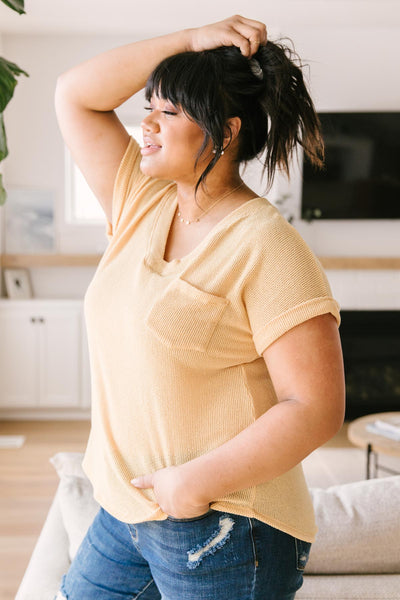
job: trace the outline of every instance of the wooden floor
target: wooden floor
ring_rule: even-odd
[[[0,435],[26,435],[26,442],[20,449],[0,449],[0,600],[13,600],[44,522],[58,484],[58,476],[48,459],[59,451],[84,452],[91,424],[87,421],[2,421],[0,425]],[[334,446],[347,446],[346,429],[347,423],[343,429],[328,445]]]
[[[90,428],[89,421],[1,421],[0,426],[0,435],[26,435],[26,442],[21,448],[11,449],[0,448],[0,600],[13,600],[48,511],[58,484],[58,476],[48,458],[60,451],[84,451]]]

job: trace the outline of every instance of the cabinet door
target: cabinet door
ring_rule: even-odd
[[[40,370],[40,385],[39,406],[54,407],[71,407],[80,405],[81,355],[81,310],[76,307],[65,307],[61,308],[48,308],[39,315],[39,340],[41,369]]]
[[[31,310],[10,310],[1,310],[0,318],[0,405],[10,407],[29,407],[37,405],[39,376],[39,363],[37,339],[37,323],[32,320]]]

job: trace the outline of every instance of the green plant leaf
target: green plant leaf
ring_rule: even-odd
[[[20,14],[25,14],[24,5],[24,0],[2,0],[3,3]]]
[[[3,58],[2,60],[6,63],[6,65],[11,72],[15,75],[18,75],[23,74],[29,77],[29,74],[23,70],[17,65],[14,63]]]
[[[3,112],[8,103],[12,98],[17,81],[16,76],[23,74],[29,77],[29,74],[27,73],[15,64],[1,57],[0,58],[0,113]]]
[[[0,162],[6,158],[8,154],[7,141],[4,123],[3,115],[4,114],[0,113]]]
[[[2,180],[2,175],[0,172],[0,206],[4,205],[6,201],[7,197],[7,194],[5,188],[3,187]]]
[[[0,57],[0,163],[8,154],[7,142],[3,116],[3,112],[13,95],[15,87],[17,83],[15,76],[22,74],[29,76],[25,71],[21,69],[14,63]],[[25,14],[24,5],[24,0],[0,0],[7,6],[20,14]],[[0,172],[0,206],[5,204],[7,198],[7,194],[2,182],[2,175]]]

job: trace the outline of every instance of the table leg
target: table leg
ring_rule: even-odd
[[[370,479],[370,462],[372,450],[372,444],[369,443],[367,446],[366,466],[366,478],[367,480]]]

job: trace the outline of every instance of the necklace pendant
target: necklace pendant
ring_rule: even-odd
[[[229,195],[241,188],[243,186],[243,182],[233,190],[228,191],[228,192],[221,197],[215,202],[205,211],[204,211],[202,216],[196,218],[192,221],[183,219],[178,205],[178,210],[177,215],[180,221],[181,222],[187,224],[185,225],[189,225],[193,223],[199,222],[201,217],[202,217],[210,211],[216,204],[220,202]],[[223,154],[223,152],[220,153]]]
[[[208,213],[219,202],[228,196],[229,196],[235,192],[243,186],[243,180],[242,183],[235,188],[234,190],[230,190],[225,194],[208,207],[206,211],[203,211],[203,214],[199,216],[201,217],[197,217],[192,221],[188,221],[182,217],[181,212],[178,204],[178,211],[177,216],[180,222],[185,224],[186,225],[192,225],[192,223],[198,223],[202,217]],[[223,152],[220,153],[223,154]]]
[[[191,223],[197,222],[201,219],[197,218],[196,219],[192,221],[184,219],[181,215],[180,211],[178,211],[177,215],[180,222],[185,224],[188,225],[193,224]]]

